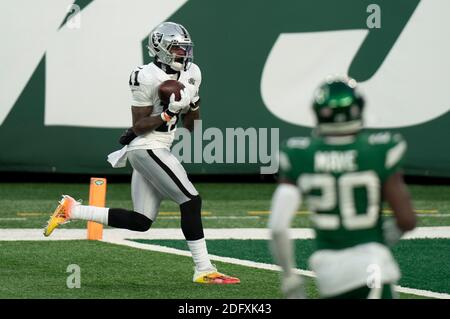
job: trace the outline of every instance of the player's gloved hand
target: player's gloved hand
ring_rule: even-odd
[[[391,218],[386,220],[383,222],[383,232],[385,241],[388,246],[392,246],[399,242],[401,238],[404,233],[405,232],[398,228],[395,218]]]
[[[120,144],[122,145],[126,145],[130,144],[133,139],[137,137],[137,136],[133,130],[131,129],[133,128],[127,128],[124,133],[120,136],[119,141]]]
[[[189,92],[187,88],[180,90],[180,95],[181,97],[179,101],[175,101],[175,94],[173,93],[171,94],[168,107],[166,113],[172,117],[173,116],[178,113],[184,108],[190,104],[191,100],[191,98]]]

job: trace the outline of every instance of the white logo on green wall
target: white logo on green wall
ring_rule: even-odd
[[[444,0],[421,1],[380,68],[372,78],[359,84],[367,100],[365,116],[367,126],[375,128],[385,128],[411,126],[431,120],[449,111],[450,103],[448,88],[450,81],[450,44],[447,40],[449,27],[447,16],[450,11],[450,1]],[[346,74],[355,54],[368,34],[369,30],[337,31],[281,34],[272,49],[265,65],[261,81],[261,92],[265,106],[277,117],[287,122],[303,126],[313,126],[315,122],[310,108],[314,89],[328,74]],[[295,52],[295,55],[286,53]]]

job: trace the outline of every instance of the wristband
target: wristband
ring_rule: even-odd
[[[172,118],[173,117],[168,114],[166,113],[168,112],[162,112],[161,115],[161,119],[165,122],[169,122]]]

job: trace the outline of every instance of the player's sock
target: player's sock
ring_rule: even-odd
[[[193,258],[197,270],[201,271],[205,270],[214,269],[214,267],[210,262],[205,240],[201,218],[201,196],[195,196],[188,201],[180,205],[181,219],[181,228],[185,237]]]
[[[190,241],[194,241],[199,239],[204,238],[203,228],[202,224],[201,215],[201,198],[199,195],[192,197],[189,201],[185,202],[180,205],[181,219],[181,228],[186,240]]]
[[[109,208],[81,205],[75,205],[71,212],[71,219],[92,221],[117,228],[122,228],[137,231],[146,231],[150,228],[152,221],[142,214],[136,212],[118,208]]]
[[[91,206],[81,205],[75,205],[72,209],[70,215],[70,219],[81,220],[85,220],[97,222],[102,224],[107,225],[108,221],[108,208]]]
[[[193,260],[195,264],[198,271],[203,271],[212,269],[216,269],[215,268],[211,263],[208,253],[205,238],[204,238],[193,241],[187,241],[188,246],[192,254]]]
[[[145,231],[149,230],[152,224],[152,220],[140,213],[133,211],[129,211],[124,209],[116,208],[109,208],[108,220],[107,225],[117,228],[122,228],[131,230],[136,231]]]

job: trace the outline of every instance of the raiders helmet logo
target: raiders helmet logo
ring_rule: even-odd
[[[195,85],[195,79],[193,78],[189,78],[188,81],[189,84],[194,85]]]
[[[156,32],[152,35],[152,39],[151,37],[153,47],[158,47],[159,43],[160,43],[163,36],[163,34],[158,32]]]

